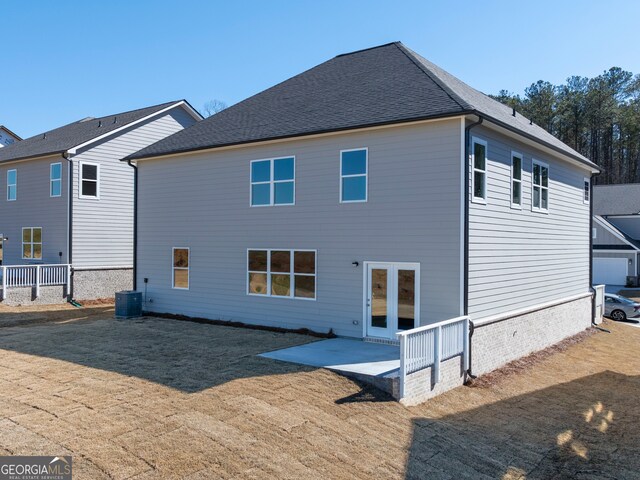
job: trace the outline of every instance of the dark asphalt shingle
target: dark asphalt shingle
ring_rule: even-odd
[[[143,118],[179,102],[175,101],[144,108],[97,118],[93,118],[77,121],[50,131],[33,136],[0,149],[0,162],[23,159],[64,152],[76,146]]]
[[[399,41],[385,45],[338,56],[251,97],[209,118],[143,149],[129,158],[139,158],[281,138],[370,126],[458,115],[465,113],[478,112],[586,163],[590,161],[521,115],[513,116],[510,108],[475,90],[404,46]]]
[[[597,185],[593,187],[593,206],[594,214],[603,216],[624,215],[634,215],[640,213],[640,184],[620,184],[616,185]]]

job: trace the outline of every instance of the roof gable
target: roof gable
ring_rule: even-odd
[[[5,162],[63,153],[73,148],[99,138],[159,112],[180,104],[185,101],[175,101],[144,108],[97,118],[89,117],[14,143],[0,150],[0,162]]]

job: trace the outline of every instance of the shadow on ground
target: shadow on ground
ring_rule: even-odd
[[[637,406],[637,400],[640,396],[640,376],[630,376],[610,371],[600,373],[484,406],[434,420],[426,419],[414,419],[412,440],[406,468],[406,479],[436,478],[551,479],[640,479],[640,456],[637,451],[640,444],[640,410]]]
[[[0,349],[61,360],[89,367],[144,379],[189,393],[196,392],[237,379],[315,370],[311,368],[255,357],[258,353],[310,342],[313,338],[304,335],[270,332],[148,317],[126,320],[113,320],[111,306],[53,312],[58,321],[39,325],[44,320],[30,319],[34,312],[25,313],[23,318],[15,318],[17,325],[29,324],[29,328],[14,327],[0,328]]]

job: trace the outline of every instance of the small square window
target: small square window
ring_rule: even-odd
[[[293,205],[295,202],[295,157],[287,157],[283,158],[254,161],[251,162],[251,206]]]

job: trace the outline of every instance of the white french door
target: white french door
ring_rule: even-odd
[[[366,335],[372,337],[395,339],[398,331],[411,329],[419,326],[419,287],[420,279],[419,264],[411,263],[365,262],[366,270],[365,300],[366,304]]]

